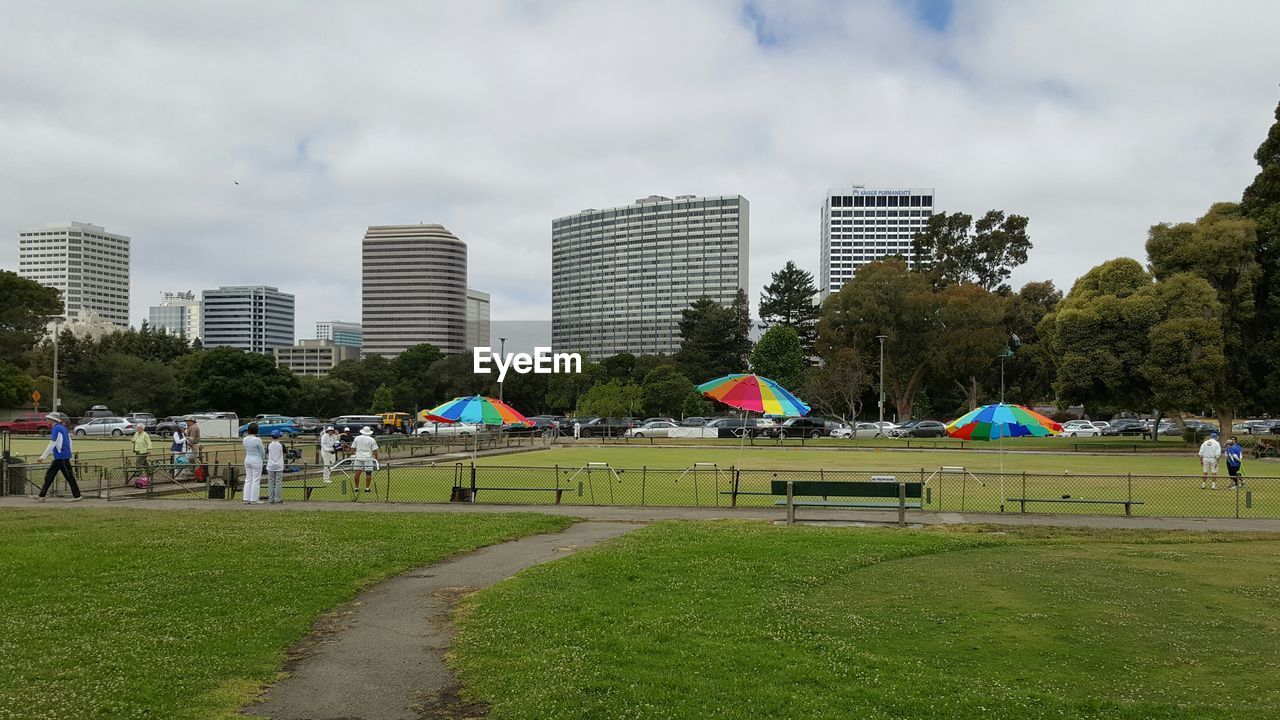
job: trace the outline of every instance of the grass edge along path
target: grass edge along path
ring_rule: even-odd
[[[358,513],[226,513],[202,511],[151,513],[89,509],[51,513],[32,509],[0,513],[0,532],[6,547],[0,558],[0,600],[7,611],[0,615],[0,720],[23,718],[233,718],[263,685],[276,679],[287,649],[309,632],[315,619],[377,581],[461,552],[531,534],[562,530],[574,519],[526,513],[436,516]]]
[[[1280,594],[1273,579],[1280,573],[1280,534],[1226,535],[1200,533],[963,527],[917,531],[789,529],[757,524],[671,522],[651,526],[555,564],[536,568],[464,600],[452,663],[471,699],[490,704],[492,718],[925,718],[1273,718],[1280,709],[1280,692],[1271,680],[1280,664]]]

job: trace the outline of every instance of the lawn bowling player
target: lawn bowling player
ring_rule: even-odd
[[[1218,470],[1218,461],[1222,454],[1222,448],[1218,440],[1218,432],[1212,432],[1208,438],[1201,444],[1198,453],[1202,468],[1202,478],[1201,489],[1206,489],[1206,483],[1210,482],[1210,476],[1212,476],[1212,489],[1216,490],[1216,478]]]
[[[355,452],[353,457],[354,477],[353,492],[358,492],[361,473],[365,474],[365,483],[364,493],[372,492],[371,485],[379,451],[379,447],[373,436],[373,431],[369,426],[365,426],[360,429],[360,434],[351,442]]]
[[[337,456],[343,451],[343,442],[333,426],[326,426],[318,441],[322,463],[323,481],[327,484],[331,484],[331,469],[337,460]]]
[[[1229,440],[1224,452],[1227,469],[1231,482],[1228,488],[1235,489],[1243,486],[1244,484],[1241,471],[1242,467],[1243,453],[1243,448],[1238,442],[1236,436],[1231,436]]]
[[[50,442],[40,457],[41,463],[52,453],[53,460],[46,472],[44,482],[35,500],[43,502],[58,473],[62,473],[72,492],[73,497],[68,502],[80,501],[82,498],[71,463],[72,455],[71,436],[68,430],[69,418],[61,412],[52,412],[45,416],[52,424],[50,435]]]

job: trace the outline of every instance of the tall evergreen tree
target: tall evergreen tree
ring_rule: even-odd
[[[1245,333],[1251,372],[1259,384],[1258,400],[1263,407],[1274,408],[1280,405],[1280,365],[1274,361],[1280,351],[1280,102],[1275,110],[1275,121],[1254,156],[1261,169],[1253,181],[1244,191],[1240,205],[1241,213],[1256,224],[1256,258],[1261,271],[1254,288],[1255,315]]]
[[[781,271],[773,273],[771,282],[763,290],[759,305],[759,317],[767,325],[789,327],[795,330],[807,356],[813,355],[816,336],[816,326],[821,310],[814,300],[817,291],[810,273],[799,268],[789,260]]]
[[[740,289],[734,302],[726,307],[705,296],[694,301],[690,308],[684,310],[679,325],[682,340],[680,349],[674,357],[683,373],[697,382],[727,374],[745,371],[747,355],[750,349],[750,316],[745,292]]]

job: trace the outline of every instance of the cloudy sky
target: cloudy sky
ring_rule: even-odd
[[[998,208],[1029,215],[1035,250],[1015,281],[1050,278],[1064,286],[1102,259],[1139,255],[1150,223],[1191,219],[1217,200],[1235,200],[1256,171],[1252,158],[1280,97],[1280,4],[1272,2],[956,2],[917,0],[850,2],[688,0],[520,2],[4,2],[0,6],[0,221],[5,237],[0,266],[15,269],[18,230],[62,219],[92,222],[133,237],[132,316],[138,322],[163,291],[252,283],[273,284],[298,295],[298,337],[311,337],[316,319],[359,319],[359,241],[367,224],[441,222],[469,244],[471,286],[494,293],[494,320],[549,319],[550,220],[585,208],[622,205],[649,194],[744,194],[751,202],[752,296],[788,258],[815,272],[818,264],[818,208],[827,188],[851,185],[934,186],[941,209],[977,212]]]

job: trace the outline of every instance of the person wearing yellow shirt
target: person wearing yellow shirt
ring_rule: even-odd
[[[137,466],[145,470],[148,476],[152,475],[152,470],[149,460],[149,455],[152,445],[152,440],[149,434],[147,433],[143,424],[140,423],[135,425],[136,430],[132,438],[133,449]]]

